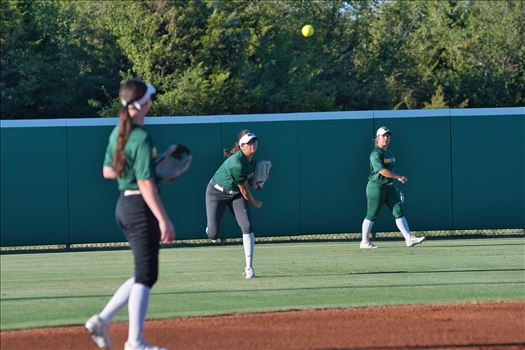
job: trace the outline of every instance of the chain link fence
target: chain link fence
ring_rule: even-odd
[[[112,242],[110,243],[93,243],[62,245],[46,245],[28,246],[0,247],[0,254],[59,252],[78,251],[111,250],[128,249],[128,242]],[[412,233],[417,236],[425,236],[431,239],[457,239],[480,238],[521,238],[525,237],[525,233],[524,229],[495,229],[491,230],[447,230],[425,231],[413,231]],[[324,233],[304,235],[293,235],[266,237],[256,237],[256,244],[302,242],[319,242],[352,241],[358,242],[361,238],[361,232],[353,233]],[[242,237],[236,238],[226,238],[214,243],[207,239],[177,240],[172,243],[160,245],[165,248],[224,245],[237,245],[242,244]],[[376,241],[401,240],[402,236],[400,232],[378,232],[374,233],[373,238]]]

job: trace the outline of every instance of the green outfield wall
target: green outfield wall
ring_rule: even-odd
[[[146,119],[146,126],[160,152],[173,142],[190,146],[194,155],[192,167],[184,176],[170,183],[161,185],[161,196],[175,224],[178,239],[203,239],[206,222],[204,197],[207,183],[223,160],[222,149],[232,147],[239,131],[246,128],[255,131],[260,139],[257,158],[273,161],[271,177],[263,190],[254,193],[255,197],[263,201],[263,209],[251,211],[256,236],[269,236],[351,232],[359,232],[366,209],[365,188],[369,171],[368,157],[373,145],[374,129],[387,124],[393,135],[390,148],[396,156],[397,172],[408,177],[410,182],[400,186],[406,195],[406,215],[413,230],[482,229],[524,228],[525,224],[525,107],[514,108],[336,112],[257,115],[172,117],[151,117]],[[1,121],[1,246],[115,242],[124,240],[114,221],[114,207],[118,194],[116,183],[102,178],[102,163],[109,133],[117,122],[117,118]],[[385,207],[373,229],[379,231],[396,231],[391,215]],[[224,224],[224,237],[238,237],[240,232],[232,216],[227,213]]]

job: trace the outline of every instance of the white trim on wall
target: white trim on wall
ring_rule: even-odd
[[[403,118],[426,117],[450,117],[450,109],[421,109],[419,110],[390,110],[374,111],[374,118]]]
[[[451,109],[451,117],[458,116],[480,116],[503,115],[521,115],[525,116],[525,107],[514,107],[510,108],[483,108],[461,109]]]
[[[145,125],[191,124],[220,123],[272,122],[287,121],[345,120],[359,119],[390,118],[442,117],[480,116],[508,115],[521,115],[525,117],[525,107],[509,107],[507,108],[483,108],[461,109],[431,109],[409,110],[382,110],[360,111],[315,112],[307,113],[286,113],[270,114],[236,115],[194,116],[178,116],[146,117]],[[92,126],[112,126],[118,124],[118,118],[68,118],[64,119],[38,119],[16,120],[0,120],[0,128],[41,127],[69,127]]]

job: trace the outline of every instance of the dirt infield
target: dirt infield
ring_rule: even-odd
[[[525,349],[525,301],[427,305],[315,310],[231,315],[226,316],[183,318],[167,320],[147,321],[145,329],[146,338],[152,343],[165,346],[169,349],[182,349],[187,350],[204,349],[368,349]],[[84,328],[76,326],[1,332],[1,350],[30,349],[97,349]],[[110,330],[115,349],[122,349],[127,333],[127,323],[114,323]]]

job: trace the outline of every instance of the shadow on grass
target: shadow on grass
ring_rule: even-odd
[[[525,285],[525,281],[500,281],[496,282],[471,282],[447,283],[407,284],[401,284],[397,285],[393,284],[381,285],[362,285],[340,286],[309,287],[293,288],[258,288],[256,292],[283,292],[292,291],[294,292],[301,291],[332,290],[343,289],[363,289],[416,288],[421,287],[425,288],[432,287],[470,286],[481,285],[479,286],[494,285]],[[222,289],[220,290],[207,290],[185,291],[159,292],[152,292],[151,295],[165,295],[220,294],[254,293],[254,289]],[[106,298],[112,297],[112,295],[106,294],[98,295],[81,295],[73,296],[62,295],[46,297],[32,297],[10,298],[2,298],[2,302],[11,301],[47,300],[60,299],[73,299]],[[264,276],[262,277],[257,277],[257,279],[275,277],[277,276]],[[286,278],[291,276],[282,276]],[[254,281],[248,281],[249,284]]]

